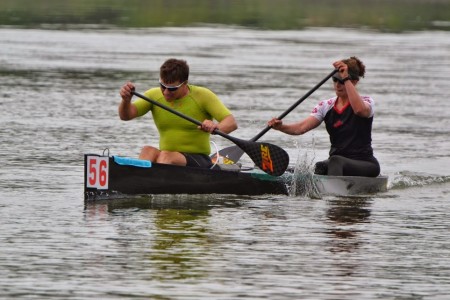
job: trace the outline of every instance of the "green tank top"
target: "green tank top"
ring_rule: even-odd
[[[209,155],[211,151],[210,144],[210,134],[198,129],[197,125],[159,107],[149,102],[139,98],[133,102],[138,111],[138,117],[142,116],[151,111],[156,126],[160,135],[159,146],[160,150]],[[183,114],[202,122],[206,119],[221,121],[231,113],[228,109],[213,92],[206,88],[192,85],[187,85],[190,91],[188,95],[180,99],[170,102],[166,101],[159,87],[147,90],[144,95],[151,99],[178,111]]]

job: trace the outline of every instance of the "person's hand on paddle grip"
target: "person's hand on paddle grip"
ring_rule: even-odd
[[[348,71],[348,65],[341,61],[337,61],[333,63],[333,66],[339,71],[339,75],[341,78],[345,78],[349,76]]]
[[[123,101],[128,103],[131,102],[132,97],[133,95],[132,93],[135,89],[134,83],[128,82],[127,83],[123,85],[120,91],[120,95],[121,95]]]
[[[204,120],[199,128],[200,129],[206,132],[213,133],[214,130],[217,129],[218,129],[218,124],[217,124],[210,120]]]
[[[273,118],[269,121],[268,121],[267,125],[272,128],[276,130],[279,130],[281,127],[283,123],[282,120],[280,120],[276,118]]]

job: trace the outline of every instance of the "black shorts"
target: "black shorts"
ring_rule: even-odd
[[[213,164],[209,156],[204,154],[203,154],[181,153],[185,156],[187,162],[186,166],[193,167],[206,168],[210,168]]]

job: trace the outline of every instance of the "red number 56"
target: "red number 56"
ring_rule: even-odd
[[[87,159],[87,178],[86,187],[91,188],[104,189],[108,189],[108,175],[109,159],[108,157],[88,156]]]

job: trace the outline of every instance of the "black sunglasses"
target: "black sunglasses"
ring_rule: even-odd
[[[160,86],[163,91],[166,89],[170,91],[168,92],[174,92],[179,88],[185,83],[187,82],[185,81],[176,86],[167,86],[160,81],[159,82]]]
[[[342,79],[334,77],[332,77],[333,82],[336,82],[334,83],[339,82],[340,84],[344,84],[345,83]]]

